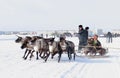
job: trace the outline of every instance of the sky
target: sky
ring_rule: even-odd
[[[40,30],[74,30],[78,29],[78,25],[83,25],[84,27],[89,26],[91,30],[94,29],[102,29],[107,30],[116,29],[120,29],[120,21],[119,23],[120,17],[120,8],[119,10],[120,4],[119,6],[120,1],[118,0],[0,0],[0,31],[11,31],[35,30],[33,31]]]

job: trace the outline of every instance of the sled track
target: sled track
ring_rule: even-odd
[[[77,63],[75,64],[68,70],[63,73],[60,78],[82,78],[82,77],[84,73],[87,69],[88,68],[86,63],[83,63],[81,67],[80,63]]]

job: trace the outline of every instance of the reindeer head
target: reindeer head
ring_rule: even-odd
[[[30,43],[28,41],[24,41],[22,45],[21,44],[21,49],[27,48],[27,44]]]
[[[50,45],[52,45],[54,41],[55,38],[49,38],[45,40],[47,41],[46,42]]]
[[[19,36],[17,36],[18,38],[14,41],[17,43],[21,42],[23,38]]]
[[[31,40],[31,44],[33,44],[37,41],[35,40],[41,39],[44,37],[34,36],[33,36]]]

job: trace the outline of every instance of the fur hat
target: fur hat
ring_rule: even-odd
[[[80,25],[78,26],[82,28],[84,26]]]
[[[85,27],[86,30],[90,29],[88,28],[90,27]]]

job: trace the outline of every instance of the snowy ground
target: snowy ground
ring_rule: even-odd
[[[20,44],[15,43],[14,41],[15,37],[14,36],[10,37],[8,37],[0,36],[0,77],[3,78],[120,78],[120,48],[119,44],[120,42],[120,38],[115,38],[113,39],[113,43],[106,43],[106,39],[105,38],[101,38],[99,39],[104,47],[109,47],[109,52],[107,55],[107,57],[99,58],[94,58],[80,57],[76,57],[76,60],[74,61],[68,61],[67,55],[63,55],[60,63],[57,62],[57,54],[56,57],[53,59],[49,58],[47,62],[45,64],[42,59],[38,60],[36,60],[34,56],[31,61],[29,59],[25,60],[22,59],[22,57],[24,52],[25,51],[20,49]],[[72,40],[77,46],[78,42],[78,39],[76,38],[66,38],[70,40]]]

